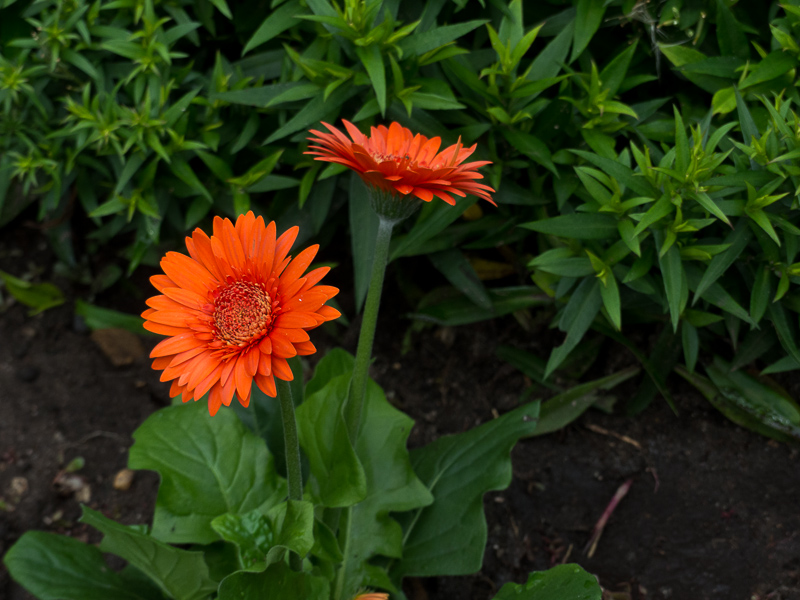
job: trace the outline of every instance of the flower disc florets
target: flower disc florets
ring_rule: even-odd
[[[339,292],[337,288],[317,284],[330,269],[325,267],[305,273],[319,246],[310,246],[293,259],[287,255],[299,231],[296,226],[277,238],[275,223],[265,224],[263,219],[250,212],[238,218],[235,225],[228,219],[214,218],[214,234],[210,237],[198,228],[186,241],[189,256],[175,252],[169,252],[160,264],[165,274],[152,277],[151,282],[162,294],[148,299],[144,327],[153,332],[169,336],[151,351],[154,369],[163,370],[161,381],[172,381],[170,396],[181,395],[184,402],[199,399],[209,392],[209,411],[213,416],[222,404],[229,405],[235,395],[244,406],[248,405],[253,382],[267,395],[276,396],[275,377],[289,382],[294,377],[286,359],[298,355],[309,355],[316,351],[307,331],[339,316],[339,312],[324,304]]]

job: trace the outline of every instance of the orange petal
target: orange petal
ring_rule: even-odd
[[[222,226],[223,233],[221,241],[225,250],[226,255],[230,264],[241,273],[245,268],[245,257],[241,242],[230,220],[224,219]]]
[[[287,256],[299,233],[299,228],[296,226],[289,229],[277,239],[276,243],[273,271],[275,270],[274,265],[279,265],[285,258]]]
[[[163,293],[169,298],[175,302],[188,307],[196,309],[202,309],[202,307],[209,303],[209,299],[207,295],[200,295],[188,289],[173,287],[171,288],[166,288]]]
[[[255,378],[256,383],[261,391],[267,395],[274,398],[277,396],[276,386],[272,375],[266,376],[258,374]]]
[[[187,328],[174,327],[157,323],[153,323],[150,321],[145,321],[143,324],[144,329],[161,335],[176,336],[187,332]]]
[[[258,369],[260,353],[257,347],[252,347],[244,356],[245,368],[245,372],[251,377],[257,373]]]
[[[305,271],[311,263],[319,248],[319,245],[315,244],[300,252],[281,275],[281,281],[287,284],[291,283],[298,279]]]
[[[163,289],[169,287],[175,287],[175,282],[165,275],[159,274],[150,277],[150,281],[153,286],[158,290],[163,292]]]
[[[259,361],[257,374],[264,376],[268,376],[272,373],[271,362],[271,355],[267,354],[259,353],[260,358]]]
[[[320,308],[316,313],[323,317],[327,321],[329,321],[338,318],[342,314],[340,312],[332,307],[325,305]]]
[[[217,392],[217,388],[216,386],[210,395],[209,394],[208,407],[210,416],[215,416],[219,409],[222,403],[223,399],[223,393]]]
[[[262,353],[267,354],[272,354],[272,344],[270,338],[266,335],[259,344],[259,349]]]
[[[316,348],[311,341],[305,341],[303,342],[298,342],[294,344],[297,351],[298,355],[303,356],[311,355],[316,352]]]
[[[316,319],[311,314],[303,312],[289,312],[285,313],[281,313],[273,322],[273,326],[277,328],[303,328],[316,326]]]
[[[249,397],[249,391],[252,385],[252,376],[247,374],[245,363],[243,356],[239,356],[234,367],[233,378],[239,398],[242,399]]]
[[[166,256],[160,263],[163,270],[177,286],[191,290],[198,294],[203,295],[209,291],[217,286],[212,283],[214,279],[207,269],[193,259],[185,255],[175,252],[168,252]]]
[[[296,352],[293,345],[279,329],[273,329],[269,336],[272,342],[272,353],[273,357],[289,358],[295,356]],[[273,369],[275,364],[273,360]]]
[[[260,249],[258,254],[259,260],[259,266],[261,278],[265,280],[269,279],[272,271],[276,247],[276,226],[274,221],[267,224],[266,229],[261,239]]]
[[[153,358],[175,354],[186,351],[204,344],[203,342],[196,339],[193,333],[184,333],[164,340],[154,347],[150,354],[150,358]]]
[[[292,371],[285,358],[281,358],[273,355],[272,360],[273,375],[285,381],[292,381],[294,378]]]

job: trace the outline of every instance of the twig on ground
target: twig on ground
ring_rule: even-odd
[[[597,433],[614,437],[624,442],[632,445],[638,449],[642,450],[641,444],[637,441],[625,435],[620,434],[613,431],[608,430],[600,426],[593,424],[589,423],[585,425],[585,427]]]
[[[595,526],[591,536],[584,549],[584,553],[588,558],[592,558],[596,550],[598,542],[607,523],[612,514],[621,500],[628,492],[634,479],[629,479],[619,487]]]

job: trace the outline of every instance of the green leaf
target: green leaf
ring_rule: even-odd
[[[601,282],[596,278],[585,278],[574,291],[563,312],[559,326],[562,330],[566,330],[567,335],[563,344],[553,349],[548,360],[545,372],[546,379],[561,364],[581,340],[590,327],[602,304],[602,299],[600,290]]]
[[[399,46],[404,56],[419,56],[461,38],[475,29],[489,22],[488,20],[474,20],[440,27],[425,31],[419,31],[407,37],[400,42]]]
[[[541,52],[539,52],[531,64],[527,71],[527,79],[533,81],[537,81],[556,77],[561,70],[563,65],[567,62],[567,57],[575,29],[575,21],[570,21]]]
[[[431,202],[424,205],[414,225],[406,236],[399,236],[392,240],[389,260],[390,262],[400,257],[414,255],[416,251],[422,244],[440,233],[460,216],[471,206],[477,202],[477,198],[470,196],[463,198],[456,198],[456,205],[452,206],[443,202]]]
[[[578,385],[543,402],[541,407],[538,425],[530,437],[540,436],[560,430],[581,416],[597,399],[597,390],[608,390],[637,375],[641,370],[637,367],[631,367],[616,373],[598,379]]]
[[[685,306],[685,302],[687,287],[681,261],[680,250],[674,245],[667,250],[663,257],[659,255],[659,264],[664,282],[664,286],[673,328],[673,331],[677,331],[678,324],[682,312]]]
[[[628,68],[638,46],[638,40],[634,40],[634,42],[607,64],[600,73],[600,80],[604,89],[608,90],[607,97],[612,98],[616,95],[625,78]]]
[[[521,286],[520,287],[498,288],[486,290],[492,303],[491,309],[487,310],[479,307],[469,298],[462,296],[447,299],[420,307],[414,312],[408,315],[409,317],[446,326],[458,326],[487,320],[532,307],[552,304],[552,300],[544,294],[540,294],[538,288]]]
[[[576,564],[564,564],[553,567],[546,571],[538,571],[531,573],[527,582],[523,584],[518,584],[511,582],[505,584],[492,600],[601,600],[602,590],[595,577]]]
[[[435,499],[414,472],[406,445],[413,423],[411,419],[388,403],[382,390],[374,381],[369,379],[356,450],[366,473],[367,493],[363,501],[349,509],[345,517],[346,525],[340,528],[339,538],[343,556],[340,572],[342,598],[351,598],[361,586],[376,587],[388,583],[384,571],[369,562],[380,556],[397,559],[404,555],[403,532],[399,524],[390,514],[411,511],[430,505]]]
[[[719,392],[712,398],[707,397],[716,408],[737,424],[767,436],[782,441],[800,441],[800,407],[784,392],[778,390],[740,371],[730,371],[729,364],[716,356],[713,364],[707,367],[706,371]]]
[[[238,600],[259,598],[273,600],[330,600],[330,585],[327,579],[304,572],[294,572],[286,563],[280,562],[271,565],[265,570],[261,572],[238,571],[228,576],[220,583],[218,600]]]
[[[295,552],[303,559],[312,549],[314,545],[314,505],[310,502],[289,500],[270,509],[267,514],[272,524],[273,529],[276,533],[275,545],[271,548],[267,556],[267,565],[282,561],[287,551]]]
[[[128,466],[133,469],[150,469],[159,472],[161,480],[153,523],[153,535],[164,542],[209,544],[220,539],[210,524],[214,518],[225,513],[246,513],[257,508],[266,509],[279,503],[286,496],[286,482],[277,475],[274,460],[261,439],[247,430],[232,410],[223,409],[213,417],[209,416],[206,402],[200,401],[186,405],[168,407],[155,412],[132,434],[135,442],[130,451]]]
[[[637,174],[631,169],[617,160],[612,160],[589,152],[578,150],[571,150],[571,152],[581,157],[595,165],[605,173],[641,196],[654,198],[658,195],[658,191],[640,174]]]
[[[383,58],[379,45],[375,44],[367,47],[356,47],[356,53],[363,65],[369,77],[376,95],[377,101],[382,115],[385,115],[386,109],[386,87],[385,68]]]
[[[558,172],[552,161],[550,151],[546,144],[534,135],[517,130],[505,128],[501,128],[501,132],[511,146],[532,160],[540,164],[557,176]]]
[[[300,19],[295,18],[295,15],[302,13],[303,9],[299,0],[289,0],[288,2],[271,11],[267,17],[261,24],[245,45],[242,51],[242,57],[250,51],[274,38],[290,28],[300,23]]]
[[[570,62],[574,61],[583,51],[600,26],[605,12],[606,4],[605,0],[578,0],[577,5],[577,11],[574,28],[574,37],[573,48]]]
[[[261,562],[265,562],[267,554],[274,544],[275,535],[270,521],[264,514],[256,509],[248,513],[241,515],[226,513],[215,518],[211,523],[212,527],[220,536],[224,540],[235,544],[240,565],[242,568],[249,569]]]
[[[294,133],[307,128],[326,118],[333,119],[347,100],[357,93],[358,89],[355,85],[341,85],[326,98],[324,92],[320,93],[310,101],[284,124],[275,131],[263,143],[267,145]]]
[[[749,110],[740,93],[738,88],[734,86],[735,97],[741,131],[743,136],[743,143],[748,146],[753,138],[760,139],[760,135],[757,127],[751,115]],[[706,183],[713,186],[713,179]],[[751,161],[751,166],[755,164]]]
[[[613,325],[618,331],[621,330],[621,305],[619,289],[613,272],[609,272],[604,283],[600,288],[603,305]]]
[[[176,600],[204,600],[217,589],[217,584],[209,578],[208,569],[201,552],[192,552],[170,546],[133,528],[119,524],[84,505],[80,521],[88,524],[102,532],[104,536],[100,546],[101,550],[121,557],[152,579],[167,596]]]
[[[461,251],[454,248],[430,254],[429,258],[435,267],[460,291],[479,307],[485,310],[492,310],[492,301],[485,287],[472,266]]]
[[[184,160],[173,156],[170,166],[170,170],[196,194],[202,195],[209,203],[213,203],[213,198],[206,188],[201,182],[187,162]]]
[[[781,50],[775,50],[768,55],[751,70],[740,86],[743,89],[762,83],[766,82],[781,76],[793,69],[797,66],[797,59],[792,53]]]
[[[677,106],[673,105],[675,124],[675,170],[683,176],[687,171],[691,157],[684,123]]]
[[[41,283],[33,283],[20,279],[0,270],[0,278],[4,283],[6,291],[18,301],[23,304],[31,308],[27,315],[32,316],[38,314],[46,310],[60,305],[65,302],[65,297],[62,291],[55,285],[47,282]]]
[[[299,81],[288,83],[276,83],[271,85],[234,90],[222,92],[214,92],[209,94],[210,100],[220,100],[231,103],[265,108],[269,106],[275,99],[279,99],[293,93],[297,90],[306,90],[308,85],[308,81]]]
[[[750,308],[750,316],[755,323],[758,323],[766,312],[772,293],[771,288],[772,270],[766,265],[760,265],[756,274],[754,284],[751,291]]]
[[[86,326],[93,330],[98,329],[116,328],[125,329],[134,333],[142,335],[155,335],[143,328],[144,319],[136,315],[128,314],[113,310],[94,306],[79,299],[75,301],[75,314],[81,316],[84,320]]]
[[[483,510],[483,495],[488,491],[504,489],[510,484],[512,475],[510,453],[519,438],[530,435],[536,428],[540,403],[534,402],[520,407],[498,418],[461,434],[442,437],[425,447],[412,451],[411,458],[414,471],[433,495],[435,501],[430,506],[397,515],[403,529],[403,557],[391,566],[390,575],[395,582],[406,576],[459,575],[474,573],[481,568],[487,537],[487,528]]]
[[[697,330],[688,320],[684,320],[681,325],[682,344],[686,366],[690,373],[694,371],[698,355],[699,347],[699,339]]]
[[[149,596],[140,595],[114,571],[108,567],[100,550],[95,546],[86,544],[70,537],[39,531],[28,531],[21,536],[5,555],[3,561],[12,578],[29,592],[41,600],[107,600],[111,598],[122,600],[149,600]]]
[[[519,226],[545,234],[574,239],[589,240],[598,240],[612,238],[616,238],[618,234],[617,219],[611,216],[600,213],[573,213],[521,224]]]
[[[789,322],[785,308],[778,302],[774,302],[769,304],[769,312],[775,331],[782,346],[787,353],[794,358],[796,362],[800,363],[800,349],[798,349],[797,341],[796,326]]]
[[[735,229],[725,238],[724,244],[730,244],[726,250],[714,256],[699,282],[692,301],[692,307],[696,304],[698,300],[713,283],[717,281],[739,257],[753,235],[747,224],[746,219],[741,219],[736,225]]]
[[[373,254],[376,242],[379,223],[379,218],[371,207],[368,190],[365,184],[355,172],[351,174],[349,190],[349,217],[354,273],[354,288],[356,309],[360,310],[363,305],[368,289],[373,260]]]
[[[717,39],[721,55],[726,56],[737,56],[745,60],[749,59],[749,44],[740,24],[736,20],[730,8],[724,0],[716,0],[717,8],[717,16],[716,25]]]
[[[347,399],[350,379],[349,375],[341,375],[332,380],[319,390],[309,395],[297,410],[298,434],[301,446],[308,457],[312,476],[311,484],[313,492],[321,504],[328,507],[343,507],[352,505],[363,500],[367,492],[365,473],[348,436],[346,424],[342,415],[342,408]]]

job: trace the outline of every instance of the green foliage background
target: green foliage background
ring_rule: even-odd
[[[659,390],[670,398],[663,379],[678,360],[693,374],[702,347],[727,355],[734,369],[757,361],[770,372],[798,368],[797,314],[800,310],[797,207],[800,122],[795,113],[800,1],[763,3],[723,0],[551,0],[526,4],[520,0],[347,0],[199,1],[113,0],[3,0],[0,21],[0,224],[7,224],[30,202],[35,203],[64,266],[93,278],[91,253],[113,242],[131,271],[142,262],[155,263],[165,247],[214,214],[234,216],[251,209],[330,242],[350,229],[358,303],[364,298],[375,224],[360,183],[340,166],[315,163],[306,155],[308,129],[347,118],[362,128],[393,120],[426,135],[478,144],[476,157],[493,161],[485,172],[499,206],[496,210],[467,197],[454,208],[430,203],[395,238],[390,259],[425,254],[453,287],[421,297],[414,316],[442,324],[463,324],[536,306],[552,306],[563,341],[539,367],[543,378],[562,366],[591,328],[630,345],[619,333],[643,322],[664,324],[656,356],[641,356],[649,378],[629,407],[636,412]],[[528,271],[534,284],[500,287],[485,284],[494,277]],[[85,242],[72,234],[82,214],[93,224]]]

